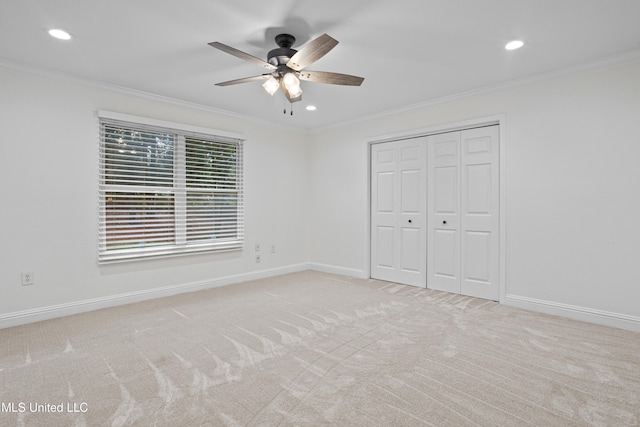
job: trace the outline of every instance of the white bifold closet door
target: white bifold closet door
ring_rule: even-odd
[[[373,278],[422,287],[426,287],[426,197],[427,193],[426,182],[426,142],[424,137],[376,144],[371,145],[371,277]]]
[[[427,137],[428,180],[427,259],[427,287],[435,289],[494,300],[499,300],[499,126],[492,126],[434,135]]]

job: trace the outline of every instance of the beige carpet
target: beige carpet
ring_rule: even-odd
[[[151,301],[7,329],[0,330],[0,426],[270,426],[274,425],[403,426],[635,426],[640,422],[640,334],[515,309],[482,300],[371,280],[359,280],[313,272],[305,272]]]

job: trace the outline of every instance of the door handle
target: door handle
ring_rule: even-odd
[[[447,224],[446,220],[443,220],[443,225],[446,225]]]
[[[407,221],[410,223],[412,223],[412,220],[410,219]]]

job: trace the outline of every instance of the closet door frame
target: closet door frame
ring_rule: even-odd
[[[506,298],[507,276],[506,262],[507,240],[506,185],[506,162],[507,130],[506,115],[500,114],[461,121],[415,129],[408,131],[398,132],[367,138],[366,148],[367,156],[367,197],[365,210],[367,220],[364,226],[366,239],[363,256],[365,261],[365,277],[371,277],[371,172],[371,145],[373,144],[411,138],[425,137],[433,134],[457,131],[478,127],[493,125],[499,125],[499,235],[499,302],[504,303]]]

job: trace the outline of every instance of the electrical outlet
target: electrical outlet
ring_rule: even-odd
[[[275,245],[271,245],[271,253],[276,253],[276,247]]]
[[[34,283],[34,276],[33,272],[25,272],[21,273],[21,282],[22,286],[33,285]]]
[[[261,262],[261,258],[260,255],[256,255],[255,260],[256,263],[260,263]]]
[[[255,246],[255,251],[258,252],[260,251],[260,243],[256,243]]]

